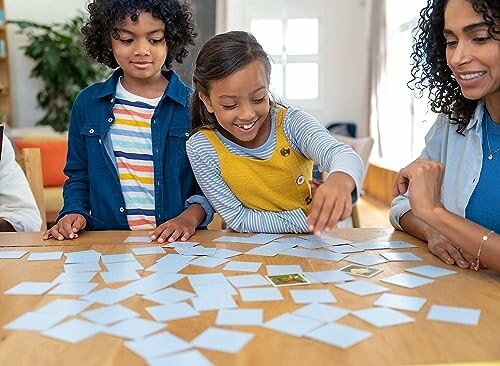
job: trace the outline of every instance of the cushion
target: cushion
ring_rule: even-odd
[[[66,162],[67,152],[67,137],[49,138],[44,139],[23,137],[13,141],[17,149],[21,150],[24,148],[40,148],[42,168],[44,187],[53,187],[62,186],[66,178],[63,171]]]

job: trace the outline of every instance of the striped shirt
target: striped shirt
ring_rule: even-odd
[[[300,209],[280,212],[258,211],[246,208],[232,192],[221,176],[219,158],[213,147],[201,133],[197,132],[186,142],[187,153],[199,185],[214,208],[232,229],[241,232],[298,233],[310,232],[306,223],[306,214]],[[333,172],[344,172],[352,177],[356,185],[352,198],[356,201],[361,188],[360,183],[363,173],[363,164],[359,156],[348,146],[335,140],[324,126],[312,116],[304,111],[293,107],[289,107],[284,120],[284,131],[287,139],[293,148],[307,158],[315,162],[322,171]],[[271,108],[271,115],[272,121],[270,136],[262,146],[253,149],[245,148],[229,140],[217,132],[218,136],[231,153],[263,160],[269,158],[276,148],[276,129],[275,122],[276,108]]]
[[[161,98],[149,99],[132,94],[123,87],[120,80],[117,84],[115,103],[113,110],[115,121],[110,130],[110,134],[114,153],[116,160],[121,187],[125,202],[128,223],[131,230],[146,230],[156,228],[155,211],[154,173],[151,134],[151,120],[155,109]]]

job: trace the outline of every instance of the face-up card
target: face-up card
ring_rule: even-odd
[[[277,287],[284,286],[298,285],[309,284],[310,282],[300,273],[288,273],[290,274],[271,275],[266,277],[272,284],[272,285]]]
[[[348,273],[352,275],[370,278],[383,271],[383,269],[371,267],[367,267],[358,265],[349,265],[347,266],[342,268],[341,271]]]

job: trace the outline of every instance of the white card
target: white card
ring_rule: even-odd
[[[387,260],[383,258],[376,254],[355,254],[353,255],[349,255],[349,256],[346,260],[352,263],[368,266],[379,264],[387,262]]]
[[[433,305],[429,311],[427,315],[427,319],[459,324],[468,325],[477,325],[479,322],[480,314],[481,310],[472,308],[457,307],[438,305]]]
[[[162,332],[160,333],[132,341],[125,342],[125,346],[140,356],[146,359],[163,356],[176,352],[182,351],[190,348],[190,344],[179,338],[167,332]],[[166,363],[163,365],[179,365],[176,363]]]
[[[165,251],[160,247],[137,247],[135,248],[131,248],[132,252],[136,255],[144,255],[161,254],[165,254]]]
[[[0,251],[0,259],[18,259],[24,256],[24,255],[29,252],[26,250],[22,250],[18,251]]]
[[[351,312],[353,315],[377,327],[384,327],[403,324],[414,322],[415,320],[405,314],[395,310],[389,308],[379,307],[374,307],[372,308],[363,309]]]
[[[151,316],[157,321],[162,322],[180,319],[198,316],[199,312],[194,309],[188,304],[184,302],[179,302],[181,303],[177,303],[147,307],[145,308]]]
[[[432,279],[426,278],[405,273],[402,273],[380,279],[385,282],[408,288],[414,288],[434,282]]]
[[[63,253],[62,251],[57,251],[55,252],[43,252],[31,253],[27,260],[30,261],[34,261],[53,260],[58,260],[62,257]]]
[[[262,264],[261,262],[253,262],[233,261],[229,261],[222,270],[232,271],[251,272],[257,272]]]
[[[365,296],[369,295],[383,292],[390,291],[390,289],[367,281],[359,280],[358,281],[348,282],[335,285],[337,287],[345,290],[360,296]]]
[[[54,295],[86,295],[96,287],[99,285],[95,283],[85,283],[67,282],[63,282],[49,292],[49,294]]]
[[[384,293],[377,299],[374,305],[392,308],[400,310],[412,311],[416,312],[420,310],[425,303],[427,299],[420,297],[408,296]]]
[[[95,291],[81,298],[87,301],[95,302],[106,305],[111,305],[133,296],[136,294],[129,292],[119,288],[118,289],[108,288],[103,288],[103,289]]]
[[[215,324],[220,325],[245,326],[257,325],[261,325],[263,320],[263,309],[222,309],[218,311],[216,320]]]
[[[334,306],[327,305],[318,303],[313,303],[300,308],[292,313],[294,314],[303,317],[315,319],[324,322],[332,322],[337,320],[349,314],[350,310]]]
[[[306,337],[329,344],[330,345],[345,349],[370,337],[373,334],[359,329],[344,325],[335,323],[329,323],[322,327],[305,334]]]
[[[245,332],[228,330],[210,327],[192,341],[191,343],[194,347],[201,348],[236,354],[253,338],[253,334]]]
[[[268,279],[259,274],[250,274],[248,275],[228,276],[227,279],[232,285],[238,288],[247,287],[261,286],[265,286],[269,285]]]
[[[77,319],[73,319],[69,321],[61,324],[57,326],[42,332],[43,335],[63,341],[71,343],[77,343],[94,335],[98,333],[102,330],[101,326],[85,321]]]
[[[381,253],[381,255],[390,261],[420,261],[423,259],[410,252],[384,252],[386,253]]]
[[[97,309],[84,312],[81,315],[91,321],[98,324],[102,325],[106,325],[127,319],[139,317],[138,313],[132,310],[121,305],[117,304],[117,305],[102,307]]]
[[[56,285],[52,282],[23,282],[6,291],[5,294],[10,295],[41,295]]]
[[[284,300],[279,289],[274,287],[269,287],[267,288],[243,288],[239,289],[240,293],[240,297],[242,301],[248,302],[259,301],[275,301]]]
[[[139,318],[132,318],[120,322],[110,327],[105,328],[104,332],[111,335],[123,338],[130,339],[134,339],[141,338],[158,331],[166,326],[165,324],[143,319]]]
[[[437,278],[457,273],[457,271],[450,270],[435,266],[431,265],[426,265],[422,266],[414,267],[406,269],[407,272],[409,272],[428,277],[433,278]]]
[[[308,289],[304,290],[290,290],[290,293],[295,303],[299,304],[320,303],[335,303],[336,299],[332,293],[327,289]]]
[[[278,316],[267,322],[262,325],[266,328],[271,329],[292,335],[299,337],[310,331],[319,327],[325,322],[321,321],[315,319],[307,318],[292,314],[288,313],[285,313]]]

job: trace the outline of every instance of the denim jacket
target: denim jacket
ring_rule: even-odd
[[[117,82],[123,71],[118,68],[107,81],[91,85],[79,93],[73,106],[68,135],[68,155],[64,172],[68,177],[63,188],[64,205],[57,220],[70,213],[79,213],[87,219],[87,230],[128,230],[125,202],[123,197],[109,131],[114,121],[113,109]],[[201,191],[196,181],[187,157],[185,146],[190,130],[190,121],[189,100],[192,90],[186,86],[173,71],[169,70],[162,73],[170,81],[152,117],[151,126],[155,188],[155,215],[157,225],[177,216],[190,204],[199,203],[206,212],[206,217],[201,226],[205,226],[212,219],[213,210]]]
[[[419,158],[440,162],[446,166],[441,190],[441,201],[446,209],[460,216],[465,217],[465,210],[479,180],[482,168],[483,157],[482,142],[482,121],[485,109],[483,101],[479,102],[474,114],[462,135],[456,132],[457,125],[451,123],[448,117],[444,115],[439,115],[436,121],[427,134],[425,139],[426,145]],[[393,200],[390,215],[391,224],[397,229],[402,230],[399,222],[401,217],[411,209],[407,195],[400,195]]]

